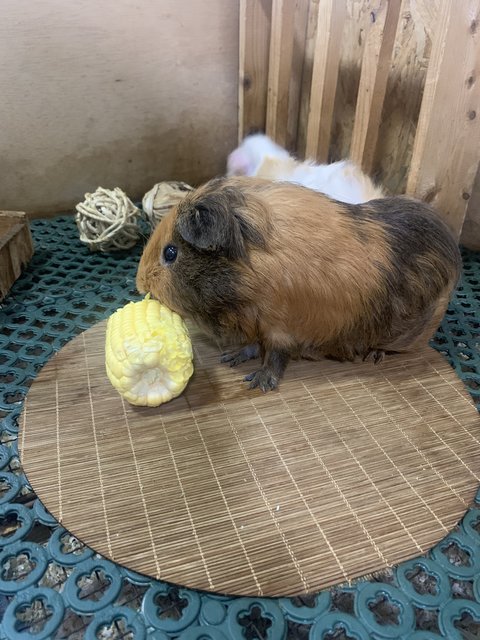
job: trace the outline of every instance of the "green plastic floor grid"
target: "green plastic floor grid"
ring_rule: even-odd
[[[82,545],[50,516],[36,497],[23,474],[17,446],[18,418],[29,384],[49,357],[70,339],[130,300],[135,300],[134,276],[141,246],[129,253],[93,254],[79,242],[73,218],[67,216],[32,223],[36,252],[29,266],[0,307],[0,621],[0,637],[9,639],[76,639],[227,640],[357,640],[393,638],[419,640],[440,638],[472,640],[480,637],[480,491],[476,507],[469,510],[459,527],[434,548],[429,554],[347,588],[336,588],[311,597],[287,599],[231,598],[209,595],[148,579],[113,564]],[[480,401],[480,255],[464,251],[464,275],[443,323],[432,344],[445,355],[469,389],[478,406]]]

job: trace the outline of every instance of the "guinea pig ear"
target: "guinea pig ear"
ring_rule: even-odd
[[[252,166],[247,152],[240,147],[232,152],[228,157],[227,162],[227,176],[246,176],[252,174]]]
[[[199,203],[179,213],[177,221],[177,229],[184,240],[197,249],[214,252],[220,252],[232,259],[243,259],[247,257],[243,225],[237,217],[223,207]]]

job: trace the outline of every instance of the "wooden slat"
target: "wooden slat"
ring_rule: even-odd
[[[310,105],[307,123],[306,146],[306,155],[324,163],[327,159],[330,140],[331,128],[336,90],[341,49],[340,45],[346,13],[346,0],[319,0],[318,16],[310,98]]]
[[[479,20],[480,0],[463,0],[460,4],[454,0],[445,0],[441,5],[427,75],[407,185],[407,193],[430,202],[440,211],[451,228],[459,235],[461,231],[479,160],[480,126],[480,82],[477,78],[479,73],[480,29]]]
[[[267,95],[271,21],[272,0],[240,0],[239,49],[239,119],[238,132],[239,142],[252,130],[264,131],[266,126]]]
[[[318,16],[318,0],[309,0],[308,14],[305,39],[304,58],[302,69],[302,75],[300,95],[299,114],[297,131],[296,152],[299,157],[305,157],[307,128],[310,105],[311,88],[317,26]]]
[[[367,173],[371,173],[382,113],[393,49],[402,0],[381,0],[377,9],[370,13],[372,22],[367,34],[362,62],[362,67],[352,137],[350,156]]]
[[[290,76],[288,106],[287,127],[286,146],[289,150],[297,152],[298,144],[298,133],[300,113],[300,103],[302,90],[303,72],[305,61],[307,42],[307,26],[310,0],[296,0],[295,5],[294,30],[291,70]]]
[[[406,0],[402,6],[393,52],[375,152],[373,173],[387,193],[396,194],[405,192],[420,108],[436,22],[442,0],[417,1],[413,4]]]
[[[270,43],[267,108],[266,131],[279,145],[286,146],[287,142],[287,128],[289,109],[289,93],[291,74],[295,24],[295,3],[291,0],[273,0],[272,9],[272,25]]]

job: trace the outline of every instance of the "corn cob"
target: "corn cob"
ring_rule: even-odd
[[[142,406],[157,406],[174,398],[183,392],[193,372],[193,361],[192,347],[186,326],[180,316],[163,305],[147,296],[144,300],[135,303],[131,302],[111,315],[107,322],[106,341],[106,369],[109,380],[115,388],[130,404]]]

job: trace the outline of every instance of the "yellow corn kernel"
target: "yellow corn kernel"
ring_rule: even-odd
[[[193,356],[191,343],[186,326],[180,316],[163,305],[147,296],[144,300],[135,303],[131,302],[119,309],[111,315],[107,322],[105,353],[106,369],[109,380],[115,388],[130,404],[154,407],[175,398],[183,392],[193,372]]]

